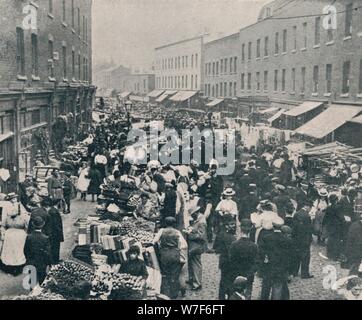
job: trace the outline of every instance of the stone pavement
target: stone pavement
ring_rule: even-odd
[[[89,212],[94,210],[95,204],[89,201],[85,202],[78,199],[72,201],[72,213],[69,215],[62,215],[63,219],[63,226],[64,230],[65,242],[61,246],[61,259],[67,258],[71,252],[73,248],[76,234],[76,228],[74,224],[77,219],[81,217],[87,216]],[[14,277],[6,274],[0,271],[0,299],[27,293],[27,291],[23,289],[22,282],[25,275],[19,275],[18,277]]]
[[[347,276],[348,270],[341,269],[338,263],[327,260],[320,256],[320,253],[325,256],[325,248],[313,244],[311,255],[311,266],[310,271],[315,277],[311,279],[301,279],[300,277],[296,278],[289,284],[290,296],[291,300],[337,300],[341,298],[331,290],[324,289],[322,281],[329,282],[324,279],[331,274],[323,273],[323,269],[328,266],[325,271],[332,267],[335,267],[337,272],[337,279]],[[192,291],[187,291],[185,300],[210,300],[218,299],[219,276],[218,263],[218,257],[214,254],[204,254],[202,259],[203,269],[203,286],[202,290],[196,292]],[[261,288],[261,279],[256,276],[254,284],[252,300],[255,300],[259,299]]]

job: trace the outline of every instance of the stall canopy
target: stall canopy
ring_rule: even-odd
[[[131,92],[123,92],[120,94],[120,98],[124,99],[128,98],[131,94]]]
[[[224,99],[214,99],[214,100],[210,102],[207,104],[206,105],[206,106],[211,107],[217,106],[218,105],[224,101]]]
[[[280,110],[280,108],[274,107],[270,107],[270,108],[262,110],[259,111],[260,114],[263,114],[274,113]]]
[[[359,116],[358,116],[348,121],[350,122],[360,124],[362,124],[362,115],[361,115]]]
[[[322,102],[306,101],[301,104],[302,105],[297,106],[286,112],[285,113],[286,116],[289,116],[296,117],[311,111],[319,107],[324,103]]]
[[[197,91],[180,91],[169,99],[172,101],[178,102],[182,102],[186,101],[195,95],[196,95]]]
[[[169,97],[177,93],[177,91],[165,91],[162,95],[158,97],[155,101],[160,103],[162,102]]]
[[[284,109],[279,110],[278,112],[268,119],[268,122],[271,123],[273,122],[279,118],[280,118],[282,114],[284,114],[286,110]]]
[[[130,95],[129,98],[131,101],[140,102],[147,102],[148,99],[145,97],[133,95]]]
[[[154,90],[150,92],[147,96],[151,98],[157,98],[163,94],[164,92],[164,90]]]
[[[314,138],[321,139],[325,137],[362,112],[362,108],[360,107],[345,105],[333,105],[327,109],[316,117],[299,128],[295,132],[299,134],[305,135]]]

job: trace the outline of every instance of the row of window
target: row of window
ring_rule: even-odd
[[[70,18],[71,26],[74,31],[77,28],[78,35],[82,37],[85,42],[88,42],[89,37],[88,26],[88,19],[85,15],[81,16],[81,11],[79,7],[75,8],[75,0],[62,0],[62,21],[64,26],[67,26],[68,19],[67,14],[68,8],[67,6],[70,2],[71,10],[71,16]],[[49,0],[49,5],[48,10],[51,17],[53,17],[54,11],[54,0]],[[77,21],[77,27],[76,24],[76,19]],[[81,19],[82,16],[82,21]]]
[[[134,83],[134,91],[136,92],[140,92],[140,83],[138,82],[136,83]],[[143,83],[143,92],[147,91],[146,90],[146,81],[144,78]]]
[[[284,29],[281,34],[277,31],[274,37],[274,54],[277,55],[281,52],[286,53],[288,49],[288,30]],[[346,6],[345,25],[344,36],[348,37],[352,36],[353,16],[353,3],[351,3]],[[321,43],[321,30],[325,28],[322,25],[322,18],[319,16],[315,17],[314,30],[314,46],[319,46]],[[242,43],[241,61],[246,61],[246,45],[247,47],[247,59],[250,60],[252,59],[253,42]],[[301,49],[306,49],[308,45],[308,23],[304,22],[302,25],[302,32],[301,37],[302,41],[302,45]],[[296,25],[292,27],[292,49],[293,51],[298,49],[298,30],[298,26]],[[262,39],[257,39],[255,56],[257,59],[262,57],[261,46]],[[332,43],[334,40],[334,35],[335,31],[331,28],[326,29],[327,35],[327,43]],[[267,35],[264,39],[264,57],[269,57],[269,38]],[[360,16],[359,17],[361,32],[362,30],[362,10],[361,7],[358,11]],[[282,41],[282,47],[280,47],[280,37]]]
[[[290,89],[292,93],[296,93],[297,69],[293,67],[290,72],[290,79],[287,79],[288,76],[287,69],[278,70],[274,70],[274,79],[273,77],[274,85],[273,90],[276,92],[280,90],[285,93],[286,89],[287,80],[290,85]],[[255,72],[255,88],[252,88],[252,81],[253,73],[241,73],[241,90],[250,90],[254,89],[260,92],[261,88],[261,72]],[[347,96],[350,92],[351,68],[351,61],[344,61],[342,69],[342,84],[341,93]],[[324,92],[328,94],[332,93],[333,68],[332,64],[326,64],[325,69],[325,77],[324,75],[325,83]],[[316,65],[313,67],[312,92],[317,95],[320,90],[320,67]],[[300,92],[303,93],[306,91],[306,67],[300,67]],[[269,72],[264,70],[263,77],[263,90],[265,91],[269,90],[268,86],[269,82]],[[362,94],[362,58],[359,63],[359,79],[358,94]]]
[[[223,58],[219,61],[206,63],[205,66],[205,75],[208,76],[216,76],[226,74],[236,74],[237,72],[237,57],[230,57],[229,59],[227,58]],[[220,65],[220,70],[219,68]]]
[[[206,96],[217,97],[236,97],[237,95],[237,83],[235,82],[229,82],[229,84],[226,82],[220,82],[220,84],[215,84],[213,85],[209,84],[205,84],[205,94]]]
[[[187,56],[181,56],[163,59],[159,61],[157,61],[157,69],[160,70],[169,70],[184,69],[189,68],[189,56],[185,55]],[[198,68],[198,54],[196,53],[197,54],[192,54],[190,57],[190,67],[193,68]]]
[[[89,79],[89,61],[86,56],[82,56],[80,52],[78,52],[77,57],[74,50],[72,50],[70,60],[71,58],[71,77],[74,79],[85,81]],[[17,52],[16,56],[17,66],[17,72],[19,76],[26,77],[26,68],[24,31],[21,27],[16,29],[17,41]],[[38,34],[31,34],[31,73],[33,77],[39,77],[39,49]],[[48,41],[48,76],[53,80],[55,76],[54,67],[55,69],[54,50],[54,41],[50,38]],[[63,44],[62,49],[62,57],[61,61],[62,75],[64,79],[68,79],[68,61],[69,57],[68,55],[67,46]]]
[[[191,75],[190,78],[190,84],[189,81],[189,77],[188,75],[184,75],[182,76],[178,76],[158,77],[156,78],[157,88],[179,89],[184,89],[197,90],[198,86],[198,76],[196,75]]]

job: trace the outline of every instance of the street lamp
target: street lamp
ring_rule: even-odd
[[[124,105],[125,106],[127,121],[128,132],[130,129],[130,124],[131,126],[130,119],[130,113],[132,109],[133,104],[132,101],[128,100],[129,101],[126,101]]]

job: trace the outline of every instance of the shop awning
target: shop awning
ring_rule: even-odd
[[[164,92],[164,90],[154,90],[147,95],[147,96],[153,98],[157,98],[163,94]]]
[[[163,102],[165,100],[171,96],[177,93],[177,91],[165,91],[162,95],[158,97],[155,101],[159,103]]]
[[[296,133],[319,139],[323,138],[334,131],[353,118],[362,112],[362,108],[354,106],[346,105],[333,105],[327,109],[316,117],[299,128],[295,131]]]
[[[283,115],[286,110],[284,109],[279,110],[278,112],[268,119],[268,122],[271,123],[275,121],[276,120],[281,117],[282,113]]]
[[[179,102],[183,102],[189,99],[195,95],[196,95],[197,91],[180,91],[169,99],[172,101]]]
[[[270,108],[262,110],[259,111],[259,114],[263,114],[274,113],[278,111],[279,111],[280,108],[274,107],[270,107]]]
[[[210,102],[207,104],[206,105],[206,106],[211,107],[217,106],[218,105],[224,101],[224,99],[214,99],[214,100]]]
[[[130,95],[129,98],[131,101],[141,102],[145,102],[145,97],[140,96]]]
[[[177,93],[177,91],[173,90],[169,90],[165,91],[165,94],[169,95],[173,95]]]
[[[355,117],[348,121],[349,122],[360,124],[362,124],[362,115]]]
[[[290,116],[295,117],[299,116],[303,114],[311,111],[319,107],[324,103],[322,102],[306,101],[301,104],[302,105],[297,106],[286,112],[285,113],[286,116]]]
[[[8,132],[4,134],[0,134],[0,142],[2,142],[14,136],[14,132]]]
[[[120,97],[120,98],[124,99],[129,97],[131,94],[131,92],[123,92],[119,95]]]

